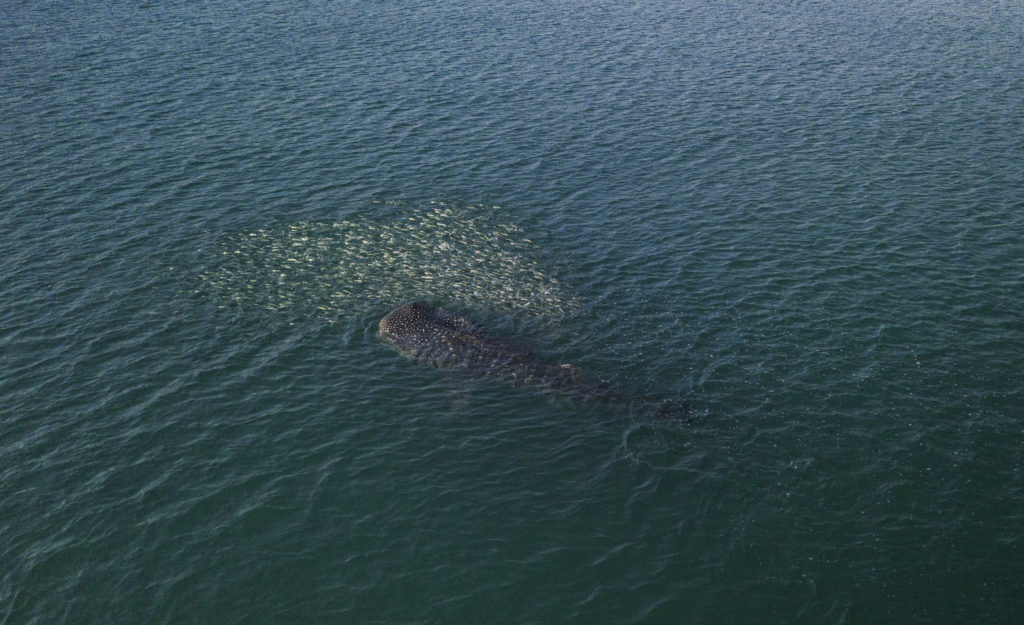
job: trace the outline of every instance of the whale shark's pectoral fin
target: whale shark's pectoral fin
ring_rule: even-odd
[[[446,394],[452,409],[456,412],[465,412],[470,408],[474,394],[479,390],[483,381],[479,374],[465,368],[452,368],[444,371],[444,379]]]
[[[470,400],[471,394],[467,388],[458,388],[449,386],[447,395],[452,411],[458,413],[463,413],[468,411],[471,404]]]
[[[688,403],[682,401],[669,399],[652,402],[654,416],[658,418],[677,420],[689,423],[693,421],[692,409]]]

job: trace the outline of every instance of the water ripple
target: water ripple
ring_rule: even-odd
[[[1010,2],[696,4],[672,2],[508,3],[182,3],[80,5],[10,2],[0,6],[0,78],[5,86],[0,134],[0,558],[0,623],[181,622],[468,622],[501,619],[520,622],[1010,622],[1021,612],[1022,436],[1020,425],[1024,252],[1021,12]],[[415,297],[458,309],[539,352],[641,392],[689,399],[695,408],[690,425],[662,423],[421,368],[398,358],[375,338],[375,323],[392,307]]]

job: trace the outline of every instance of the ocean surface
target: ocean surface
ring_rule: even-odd
[[[1024,6],[1015,1],[894,0],[729,2],[584,0],[27,2],[0,2],[0,625],[101,624],[783,623],[1018,624],[1024,621]],[[409,362],[376,336],[379,318],[411,299],[448,309],[550,362],[568,363],[618,389],[690,405],[689,420],[667,419]]]

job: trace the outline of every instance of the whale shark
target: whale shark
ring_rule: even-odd
[[[417,301],[400,306],[382,318],[378,326],[379,336],[400,354],[415,362],[443,369],[460,369],[478,375],[502,380],[513,385],[553,391],[580,401],[594,402],[652,412],[658,416],[680,418],[688,417],[689,409],[685,404],[674,400],[658,401],[643,395],[624,393],[603,380],[593,379],[575,365],[549,362],[484,329],[468,318]]]

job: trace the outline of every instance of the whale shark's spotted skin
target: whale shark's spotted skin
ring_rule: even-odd
[[[554,387],[566,390],[582,382],[579,369],[570,365],[551,364],[529,353],[516,348],[491,335],[467,318],[416,301],[402,306],[388,314],[379,323],[379,334],[399,352],[414,361],[441,368],[464,367],[515,383]]]
[[[490,334],[465,317],[418,302],[410,302],[392,311],[379,322],[379,335],[401,354],[416,362],[442,368],[462,368],[516,384],[551,389],[580,400],[592,400],[634,408],[651,409],[660,416],[684,417],[688,412],[686,406],[677,402],[655,402],[647,398],[631,396],[617,392],[604,382],[587,379],[579,368],[572,365],[549,363]]]

